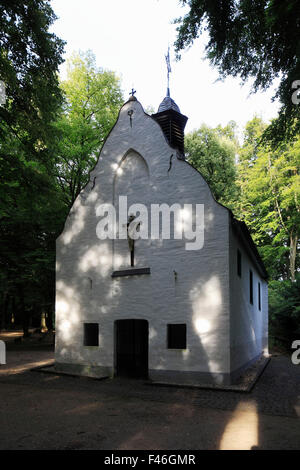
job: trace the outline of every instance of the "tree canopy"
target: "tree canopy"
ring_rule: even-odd
[[[55,181],[51,177],[49,171],[52,167],[53,160],[49,151],[49,145],[53,137],[52,125],[61,106],[62,96],[58,81],[58,67],[63,62],[62,55],[64,42],[49,32],[49,27],[56,18],[48,1],[28,0],[21,2],[12,0],[0,2],[0,77],[6,87],[6,102],[0,106],[0,176],[0,304],[1,308],[0,325],[6,322],[6,315],[9,310],[23,327],[26,335],[29,315],[36,309],[53,307],[54,291],[54,279],[55,239],[58,227],[62,224],[64,211],[60,200]]]
[[[0,10],[0,77],[5,85],[7,98],[5,105],[0,107],[0,135],[2,139],[9,134],[18,139],[26,149],[26,153],[38,153],[43,156],[42,150],[50,134],[49,126],[54,117],[61,102],[61,94],[58,82],[58,67],[63,61],[62,57],[64,42],[49,31],[50,25],[55,21],[56,17],[48,1],[36,0],[28,0],[21,2],[15,0],[1,1]]]
[[[0,188],[0,326],[9,323],[12,311],[16,324],[22,324],[26,336],[31,318],[38,319],[42,313],[47,315],[50,327],[54,311],[55,285],[55,240],[61,231],[68,212],[75,199],[88,180],[89,172],[94,166],[103,142],[115,121],[122,102],[122,96],[119,80],[114,73],[97,68],[94,55],[90,51],[73,54],[68,62],[67,78],[59,83],[55,72],[55,88],[44,89],[45,99],[55,91],[57,99],[53,100],[49,96],[49,113],[46,124],[42,121],[38,124],[41,134],[35,138],[29,131],[31,125],[35,126],[35,117],[31,115],[31,105],[23,110],[15,108],[15,126],[11,129],[3,120],[0,162],[1,183]],[[9,111],[14,98],[10,97],[5,109]],[[25,115],[30,120],[25,123]],[[37,114],[40,120],[39,108]],[[27,145],[30,137],[31,144]]]
[[[213,129],[203,124],[200,128],[187,134],[185,138],[185,151],[187,160],[202,174],[211,189],[216,200],[232,209],[236,206],[236,202],[238,197],[237,172],[235,161],[238,145],[235,135],[235,130],[236,124],[232,121],[225,127],[218,126],[217,128]]]
[[[238,167],[239,183],[241,190],[239,214],[245,221],[250,229],[253,237],[260,249],[261,254],[271,276],[276,279],[289,279],[294,280],[299,264],[299,238],[300,216],[300,135],[295,143],[282,144],[275,150],[261,140],[261,136],[266,126],[260,118],[256,117],[246,124],[244,143],[239,152],[239,163]]]
[[[123,100],[119,78],[112,72],[97,68],[95,57],[92,52],[86,52],[74,53],[67,63],[67,78],[60,83],[64,96],[64,101],[59,118],[54,126],[58,134],[53,150],[56,156],[56,175],[66,203],[70,207],[88,180],[89,171],[93,168],[104,140],[115,122]]]
[[[282,104],[279,117],[268,130],[267,136],[277,142],[284,137],[292,138],[300,131],[300,108],[292,100],[292,85],[295,81],[300,79],[300,43],[298,39],[300,32],[300,5],[298,0],[181,0],[182,4],[190,8],[184,17],[174,20],[178,23],[175,47],[178,59],[182,50],[192,44],[195,39],[201,35],[203,31],[207,31],[209,35],[209,40],[206,46],[206,56],[219,71],[221,77],[232,76],[240,76],[243,81],[254,77],[253,90],[265,89],[274,83],[274,79],[279,77],[280,83],[275,96],[279,99]]]
[[[290,351],[291,345],[294,340],[299,337],[300,331],[300,274],[297,273],[294,281],[288,280],[271,280],[269,283],[269,334],[271,337],[272,342]]]

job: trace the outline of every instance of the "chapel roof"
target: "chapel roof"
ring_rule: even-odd
[[[167,95],[160,104],[157,112],[159,113],[165,111],[172,109],[173,110],[179,113],[180,113],[180,110],[178,106],[175,102],[170,96],[168,93]]]

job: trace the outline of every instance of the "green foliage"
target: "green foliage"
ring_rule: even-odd
[[[266,126],[258,117],[247,123],[244,143],[240,150],[239,157],[239,182],[241,189],[241,194],[239,210],[239,215],[243,218],[250,229],[271,277],[276,278],[295,278],[295,274],[299,266],[299,238],[300,216],[300,137],[295,143],[283,144],[275,151],[260,139]]]
[[[217,128],[213,129],[203,125],[198,129],[186,135],[185,140],[185,151],[187,159],[203,176],[210,187],[216,200],[232,209],[236,206],[238,197],[238,187],[236,183],[237,176],[235,160],[238,145],[235,136],[235,123],[231,122],[225,127],[218,126]]]
[[[10,152],[0,154],[0,221],[0,291],[2,298],[2,309],[5,303],[14,301],[13,312],[19,323],[23,324],[25,333],[28,325],[28,319],[30,312],[50,311],[53,307],[54,293],[54,279],[55,241],[57,234],[61,229],[66,215],[66,210],[61,200],[56,186],[43,165],[35,160],[28,161],[19,146],[14,142],[15,156]],[[2,315],[6,314],[2,310]]]
[[[56,141],[53,150],[56,155],[56,175],[64,196],[65,203],[70,207],[88,180],[89,172],[95,164],[102,145],[117,118],[118,113],[123,100],[119,80],[114,73],[97,68],[94,55],[89,51],[85,53],[73,54],[68,63],[67,79],[60,84],[64,93],[65,99],[61,114],[55,125],[59,137]]]
[[[155,110],[153,106],[152,105],[148,105],[150,106],[146,106],[144,109],[144,112],[149,115],[155,114],[156,111]]]
[[[19,324],[23,324],[24,332],[27,333],[29,312],[53,309],[54,283],[55,238],[62,225],[66,212],[61,200],[56,182],[51,175],[55,163],[49,151],[49,145],[53,137],[51,124],[58,113],[62,96],[59,88],[57,75],[58,67],[62,60],[63,42],[47,30],[56,18],[48,1],[32,0],[21,2],[12,0],[0,3],[0,77],[6,85],[7,102],[0,107],[0,134],[1,140],[0,159],[0,327],[9,322],[6,317],[8,313],[13,313]]]
[[[292,341],[299,338],[300,330],[300,274],[296,274],[295,281],[286,280],[276,281],[269,281],[269,333],[271,338],[276,340],[276,342],[288,349],[290,349]]]
[[[19,110],[17,95],[10,94],[11,84],[8,85],[9,99],[5,107],[6,117],[13,110],[16,114],[13,122],[1,121],[2,140],[0,154],[0,327],[9,323],[12,312],[18,325],[22,324],[26,335],[30,317],[39,318],[42,312],[52,317],[55,293],[55,241],[62,229],[67,213],[75,199],[88,180],[89,172],[95,164],[100,148],[116,119],[122,100],[119,79],[111,72],[97,69],[92,52],[74,54],[69,61],[67,79],[58,86],[56,71],[53,56],[45,57],[46,52],[52,55],[54,44],[62,44],[43,30],[43,25],[36,25],[50,42],[46,51],[41,51],[43,62],[50,64],[44,83],[34,81],[30,75],[20,78],[28,81],[32,87],[27,104],[25,93],[22,102],[23,108]],[[54,18],[46,2],[28,2],[42,7],[41,20],[46,10],[50,16],[44,23],[45,29]],[[34,56],[36,63],[40,63],[40,73],[43,78],[43,63]],[[32,44],[31,29],[27,40]],[[26,71],[26,64],[16,63]],[[56,69],[62,59],[57,56]],[[54,75],[50,81],[50,69]],[[37,70],[30,69],[35,76]],[[24,54],[24,60],[31,60]],[[10,66],[13,70],[14,64],[12,60]],[[16,75],[21,74],[16,67]],[[39,101],[40,93],[44,101]],[[22,27],[17,23],[16,28]],[[38,107],[45,104],[44,108]]]
[[[21,142],[27,152],[32,154],[39,153],[39,159],[43,156],[43,151],[49,136],[49,126],[55,115],[61,100],[57,74],[58,68],[62,61],[64,42],[48,31],[50,26],[56,18],[48,1],[34,0],[28,0],[21,2],[15,0],[1,1],[0,10],[0,79],[5,83],[7,99],[6,104],[0,107],[0,135],[3,140],[9,133]]]
[[[293,104],[291,100],[292,90],[291,86],[294,80],[300,80],[299,40],[300,26],[300,10],[298,0],[221,0],[181,0],[182,4],[189,7],[189,11],[185,16],[174,21],[178,23],[177,29],[178,33],[175,47],[179,58],[181,50],[189,46],[204,30],[208,31],[209,39],[206,49],[206,55],[213,65],[217,67],[221,76],[240,76],[243,81],[249,78],[254,78],[253,87],[254,91],[267,88],[274,83],[274,79],[280,77],[280,83],[275,96],[281,101],[282,105],[279,118],[269,130],[268,136],[278,143],[284,136],[291,137],[300,132],[299,106]]]

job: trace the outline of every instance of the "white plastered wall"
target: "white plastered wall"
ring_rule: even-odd
[[[262,353],[268,354],[268,284],[262,277],[251,258],[250,258],[243,245],[231,227],[230,232],[230,303],[231,307],[230,326],[231,371],[235,371],[247,364]],[[241,254],[241,277],[238,276],[237,269],[237,249]],[[250,303],[250,269],[253,274],[253,304]],[[259,310],[258,293],[258,282],[261,286],[261,310]]]
[[[56,326],[56,363],[85,364],[114,368],[114,321],[123,318],[147,319],[149,324],[149,370],[158,370],[217,373],[225,374],[230,372],[229,289],[229,211],[215,202],[208,186],[200,174],[186,162],[177,158],[176,151],[169,146],[158,124],[149,116],[145,114],[139,102],[130,100],[122,108],[117,122],[104,145],[98,162],[90,176],[90,182],[77,199],[69,215],[63,232],[57,241]],[[96,227],[99,220],[96,216],[96,208],[103,203],[117,204],[117,196],[126,191],[130,203],[163,204],[204,204],[205,224],[204,247],[197,251],[185,249],[186,240],[138,240],[135,245],[137,267],[150,267],[151,275],[111,278],[112,271],[129,267],[127,241],[99,240],[96,234]],[[187,350],[168,350],[166,342],[167,323],[187,323]],[[83,347],[83,326],[85,322],[99,322],[99,347]],[[133,111],[131,125],[128,111]]]

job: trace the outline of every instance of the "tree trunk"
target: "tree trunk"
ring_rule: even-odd
[[[3,330],[6,326],[6,320],[8,307],[9,301],[9,296],[7,292],[5,292],[3,296],[3,298],[0,315],[0,330]]]
[[[15,326],[19,316],[19,312],[17,311],[16,304],[16,298],[14,294],[11,301],[11,310],[8,314],[6,321],[6,325],[9,325],[10,329],[11,328]]]
[[[22,324],[24,338],[29,336],[29,321],[28,314],[25,310],[24,294],[22,286],[19,286],[19,295],[21,314]]]
[[[45,332],[47,331],[46,318],[46,314],[44,310],[41,314],[41,322],[40,326],[41,332]]]
[[[52,305],[51,307],[47,309],[46,322],[46,324],[48,331],[52,331],[53,329],[53,312]]]
[[[293,234],[295,233],[291,232],[290,237],[290,255],[289,257],[290,277],[292,281],[295,281],[296,263],[297,248],[298,242],[298,234]]]

